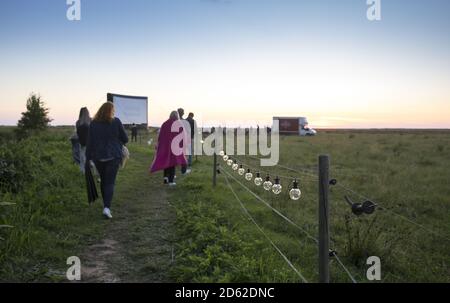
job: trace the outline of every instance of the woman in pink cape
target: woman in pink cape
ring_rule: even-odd
[[[162,124],[160,131],[156,148],[156,155],[150,170],[151,173],[164,170],[164,183],[172,186],[177,184],[174,182],[176,166],[180,166],[187,165],[186,157],[184,153],[183,143],[186,142],[183,130],[181,129],[182,125],[180,122],[177,111],[173,111],[167,121]],[[173,127],[174,131],[171,131]]]

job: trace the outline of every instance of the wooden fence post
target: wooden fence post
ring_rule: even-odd
[[[218,153],[214,152],[213,159],[213,187],[216,187],[217,181],[217,154]]]
[[[320,155],[319,158],[319,224],[319,283],[330,283],[329,262],[330,257],[329,254],[329,169],[330,161],[328,155]]]

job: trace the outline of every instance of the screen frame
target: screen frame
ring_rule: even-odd
[[[135,96],[119,94],[111,93],[107,93],[107,101],[110,102],[114,103],[114,97],[124,98],[135,99],[139,99],[146,100],[146,124],[139,124],[141,125],[145,125],[145,127],[148,127],[148,108],[149,110],[148,101],[148,97],[142,96]]]

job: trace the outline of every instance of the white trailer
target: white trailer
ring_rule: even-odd
[[[274,117],[273,120],[275,121],[279,121],[279,126],[280,134],[287,135],[312,136],[315,136],[317,133],[317,131],[309,127],[308,121],[306,117]]]

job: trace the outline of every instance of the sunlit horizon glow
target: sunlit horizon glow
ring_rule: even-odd
[[[41,95],[53,119],[52,125],[73,125],[81,107],[87,106],[93,115],[109,93],[149,96],[149,125],[157,126],[169,117],[169,112],[182,106],[187,113],[194,112],[200,126],[222,125],[233,126],[270,125],[273,116],[307,116],[312,127],[323,128],[450,128],[450,2],[443,0],[421,1],[383,1],[382,21],[370,23],[365,17],[366,1],[333,1],[329,0],[309,1],[233,1],[191,0],[156,1],[137,0],[128,2],[115,0],[82,1],[82,21],[70,23],[65,17],[65,0],[17,1],[0,1],[0,37],[3,45],[0,51],[0,125],[15,125],[25,109],[26,100],[32,91]]]

